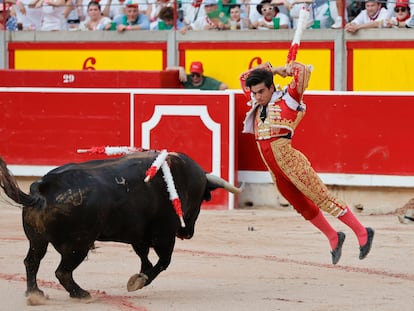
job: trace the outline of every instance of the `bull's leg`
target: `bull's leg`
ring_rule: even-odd
[[[47,250],[48,245],[47,241],[38,236],[38,237],[34,239],[29,237],[30,241],[30,246],[26,258],[24,259],[24,263],[26,270],[27,287],[26,294],[27,295],[34,293],[37,294],[44,295],[42,291],[38,288],[37,281],[37,275],[39,268],[40,263],[42,259],[45,255]]]
[[[136,290],[148,285],[164,270],[169,266],[175,242],[175,236],[170,237],[162,237],[158,239],[154,243],[153,247],[159,259],[155,266],[152,266],[148,259],[148,254],[149,250],[143,251],[145,250],[138,247],[134,247],[134,249],[140,257],[142,262],[142,266],[141,273],[136,275],[132,276],[128,282],[128,286],[127,287],[129,291]]]
[[[148,272],[148,280],[146,285],[150,284],[162,271],[166,270],[170,263],[175,243],[175,235],[171,236],[173,237],[161,239],[156,242],[153,247],[155,251],[159,258],[158,262],[156,264],[153,269]]]
[[[149,260],[148,256],[149,252],[149,248],[148,244],[136,244],[136,243],[132,245],[134,250],[136,253],[140,258],[141,262],[141,266],[140,273],[138,274],[133,275],[128,281],[127,286],[127,290],[130,291],[134,291],[140,289],[145,286],[148,279],[148,276],[146,275],[146,271],[152,270],[153,266],[152,264]]]
[[[153,266],[148,257],[149,251],[149,247],[150,246],[141,244],[139,245],[135,244],[133,245],[132,245],[134,250],[141,260],[141,268],[140,272],[145,273],[145,271],[146,271],[153,268]]]
[[[55,274],[61,284],[69,293],[72,298],[90,298],[90,293],[84,290],[74,281],[73,276],[73,272],[80,264],[85,258],[89,250],[89,246],[88,248],[82,249],[77,248],[61,254],[61,261],[56,271],[55,270]]]

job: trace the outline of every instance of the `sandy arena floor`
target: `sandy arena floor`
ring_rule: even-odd
[[[149,286],[136,292],[127,293],[126,283],[130,276],[138,271],[139,260],[129,245],[114,243],[97,243],[98,248],[92,252],[75,272],[74,277],[81,287],[91,292],[93,298],[88,302],[71,299],[53,275],[60,259],[57,253],[51,246],[42,262],[38,276],[39,284],[49,298],[43,306],[28,306],[25,295],[25,270],[23,262],[28,246],[20,221],[20,208],[6,204],[3,199],[0,203],[0,311],[48,310],[105,311],[119,310],[126,311],[219,311],[244,310],[325,311],[412,311],[414,303],[414,272],[412,271],[414,254],[414,225],[399,224],[396,216],[386,215],[359,215],[360,220],[367,226],[372,226],[376,231],[373,250],[365,260],[359,261],[357,241],[351,230],[330,216],[331,223],[339,230],[343,230],[347,235],[341,260],[337,266],[331,265],[328,243],[324,237],[291,209],[267,209],[220,211],[202,211],[197,224],[196,233],[192,240],[177,242],[171,265]]]

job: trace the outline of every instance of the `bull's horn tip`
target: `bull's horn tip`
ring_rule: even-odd
[[[235,187],[234,195],[235,194],[240,194],[243,190],[243,188],[241,187],[237,188],[239,187]]]

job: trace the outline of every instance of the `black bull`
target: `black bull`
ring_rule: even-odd
[[[161,271],[165,270],[170,263],[176,237],[189,239],[193,236],[195,223],[200,211],[201,202],[211,199],[210,191],[220,187],[237,194],[240,190],[222,179],[204,172],[200,166],[184,154],[170,153],[166,160],[170,167],[182,206],[183,215],[186,226],[182,227],[171,202],[161,170],[148,183],[144,182],[146,171],[151,165],[158,154],[154,152],[139,152],[116,159],[96,160],[77,164],[67,164],[53,170],[31,185],[29,194],[24,193],[8,170],[5,162],[0,157],[0,184],[7,196],[23,206],[22,213],[24,231],[30,243],[30,247],[24,261],[27,279],[27,294],[35,293],[43,295],[37,284],[37,274],[41,260],[45,256],[49,242],[61,254],[61,261],[55,272],[56,277],[71,297],[82,298],[90,297],[89,293],[81,288],[73,279],[73,272],[85,258],[95,241],[114,241],[130,244],[141,260],[140,273],[133,275],[127,283],[127,289],[131,291],[139,289],[151,283]],[[149,248],[153,248],[159,258],[155,266],[148,260]]]

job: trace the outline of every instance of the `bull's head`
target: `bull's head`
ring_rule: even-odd
[[[200,212],[201,204],[198,207],[191,209],[185,213],[184,214],[185,227],[180,226],[178,230],[177,231],[176,236],[181,239],[190,239],[193,237],[195,228],[195,224],[197,219]]]
[[[207,183],[204,195],[203,200],[209,201],[211,197],[210,191],[219,188],[223,188],[228,191],[234,194],[239,194],[242,190],[242,188],[238,188],[232,185],[225,180],[217,176],[210,174],[206,174]],[[201,204],[194,208],[189,209],[184,215],[186,227],[181,227],[181,225],[177,231],[176,236],[181,239],[191,239],[194,234],[195,223],[197,219],[200,212]]]
[[[181,239],[191,239],[193,237],[194,233],[194,227],[193,225],[190,229],[187,225],[186,227],[180,227],[177,232],[176,236]]]

